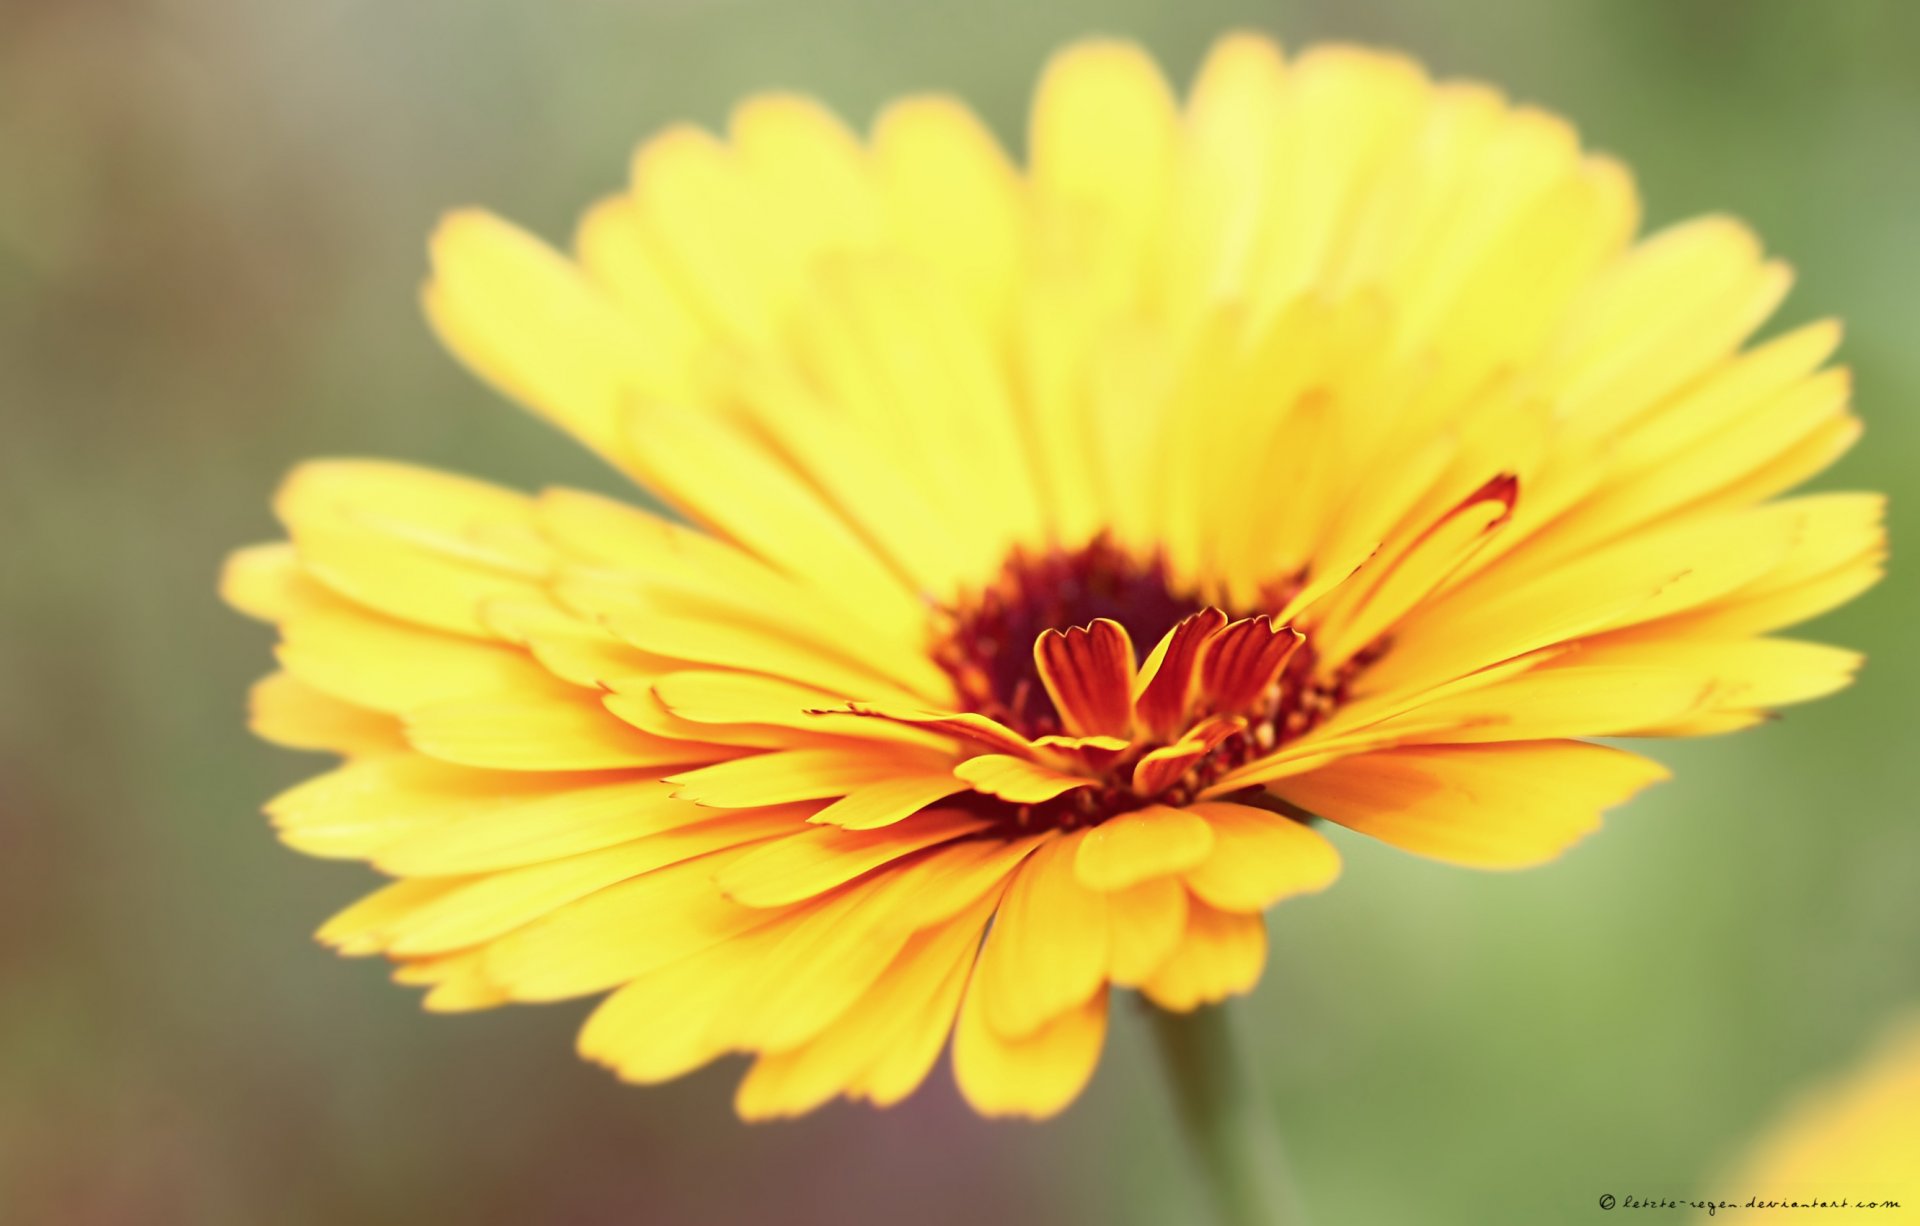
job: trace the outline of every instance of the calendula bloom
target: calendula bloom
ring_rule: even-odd
[[[1713,1210],[1694,1215],[1699,1223],[1723,1216],[1721,1204],[1740,1209],[1738,1220],[1766,1223],[1857,1223],[1873,1209],[1904,1209],[1909,1216],[1920,1203],[1920,1166],[1913,1158],[1920,1150],[1920,1017],[1909,1016],[1856,1068],[1810,1090],[1783,1112],[1735,1171],[1703,1198],[1714,1201]]]
[[[762,95],[737,107],[724,138],[675,126],[639,149],[631,188],[590,210],[568,255],[483,212],[457,212],[436,231],[425,308],[443,341],[486,380],[584,442],[684,519],[565,489],[532,495],[393,463],[327,460],[296,469],[276,501],[290,540],[239,552],[224,578],[231,603],[280,626],[280,668],[252,696],[260,735],[347,759],[269,805],[283,838],[306,853],[365,860],[395,880],[332,919],[320,936],[346,954],[383,954],[441,1010],[607,993],[580,1034],[580,1052],[638,1083],[674,1077],[732,1051],[756,1056],[736,1099],[748,1118],[801,1113],[839,1094],[889,1105],[921,1083],[951,1035],[958,1086],[981,1113],[1047,1116],[1073,1099],[1097,1063],[1113,986],[1179,1011],[1249,990],[1265,960],[1264,907],[1329,884],[1339,865],[1314,816],[1422,854],[1485,868],[1533,865],[1557,854],[1663,769],[1583,737],[1720,733],[1845,684],[1854,653],[1769,635],[1853,596],[1880,573],[1880,499],[1851,493],[1773,500],[1835,459],[1858,434],[1826,322],[1749,345],[1789,282],[1741,224],[1713,216],[1641,240],[1630,177],[1555,117],[1385,53],[1326,46],[1289,61],[1258,36],[1221,41],[1183,103],[1138,47],[1089,41],[1058,54],[1039,83],[1024,171],[957,101],[914,97],[886,108],[864,141],[806,98]]]

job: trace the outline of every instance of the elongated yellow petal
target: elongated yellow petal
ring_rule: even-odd
[[[878,828],[894,824],[964,789],[966,785],[949,771],[935,770],[898,775],[854,790],[814,814],[810,821],[857,830]]]
[[[1083,834],[1050,840],[1028,858],[1011,884],[985,946],[972,992],[984,996],[986,1013],[996,1031],[1011,1038],[1030,1035],[1051,1020],[1088,999],[1100,986],[1108,959],[1107,899],[1077,882],[1073,865]]]
[[[605,991],[772,923],[785,911],[750,908],[725,899],[714,884],[715,874],[753,849],[750,845],[690,858],[617,883],[558,907],[484,946],[486,975],[517,1001],[547,1001]]]
[[[841,1021],[800,1047],[760,1056],[739,1088],[734,1105],[745,1120],[785,1117],[809,1111],[866,1078],[870,1098],[891,1101],[910,1091],[932,1067],[951,1027],[989,909],[977,905],[964,914],[913,938]]]
[[[843,796],[858,789],[894,780],[901,772],[924,766],[925,761],[886,752],[875,746],[856,744],[841,748],[799,749],[745,756],[668,777],[676,797],[709,806],[737,808]]]
[[[405,721],[407,741],[420,751],[444,761],[498,770],[596,770],[614,768],[667,767],[722,759],[739,752],[731,746],[674,740],[647,735],[615,718],[590,691],[577,691],[532,701],[526,694],[488,695],[445,702],[409,711]]]
[[[807,899],[921,849],[959,838],[980,828],[985,823],[966,813],[934,810],[878,830],[856,831],[815,825],[787,837],[727,867],[715,880],[729,898],[750,906],[775,907]]]
[[[1549,860],[1599,826],[1601,812],[1668,774],[1664,768],[1639,757],[1601,746],[1565,741],[1540,741],[1493,745],[1397,749],[1351,757],[1276,785],[1280,794],[1304,809],[1412,852],[1477,868],[1519,868]]]
[[[725,815],[592,852],[481,876],[387,926],[382,934],[388,949],[403,955],[438,953],[486,941],[601,888],[686,859],[778,836],[791,827],[792,815],[777,810]]]
[[[336,699],[283,672],[269,675],[254,685],[249,692],[249,727],[258,737],[295,749],[323,750],[352,755],[392,752],[404,748],[400,724],[390,716]]]

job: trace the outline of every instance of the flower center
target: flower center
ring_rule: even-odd
[[[1270,752],[1319,723],[1344,699],[1353,680],[1380,653],[1371,650],[1329,676],[1321,676],[1311,641],[1272,620],[1302,587],[1298,577],[1280,577],[1262,588],[1257,609],[1223,608],[1175,585],[1163,559],[1135,557],[1102,536],[1078,549],[1036,554],[1014,552],[991,582],[941,612],[934,659],[951,676],[967,711],[990,718],[1035,743],[1040,760],[1033,779],[1005,778],[982,769],[978,802],[1022,829],[1086,826],[1147,804],[1187,804],[1235,768]]]

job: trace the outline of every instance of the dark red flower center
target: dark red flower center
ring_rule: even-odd
[[[1320,674],[1312,644],[1271,621],[1301,589],[1299,577],[1281,577],[1264,586],[1256,608],[1227,608],[1176,585],[1163,558],[1137,558],[1103,537],[1078,549],[1038,554],[1015,552],[992,581],[943,611],[934,658],[953,680],[965,710],[993,719],[1030,740],[1083,733],[1057,702],[1036,659],[1036,640],[1051,630],[1068,634],[1050,636],[1064,668],[1072,650],[1096,652],[1083,630],[1102,618],[1122,626],[1141,662],[1177,626],[1199,614],[1194,642],[1206,641],[1207,663],[1192,662],[1193,698],[1177,725],[1135,719],[1125,751],[1083,749],[1084,768],[1101,782],[1039,803],[1013,806],[1023,828],[1086,825],[1146,804],[1188,802],[1234,767],[1270,752],[1320,722],[1345,699],[1355,676],[1380,655],[1377,648],[1361,654],[1329,677]],[[1186,748],[1163,771],[1157,763],[1143,773],[1136,770],[1143,758],[1176,743]],[[1204,751],[1192,753],[1194,736],[1206,740]],[[1093,682],[1100,679],[1096,660],[1088,661]]]

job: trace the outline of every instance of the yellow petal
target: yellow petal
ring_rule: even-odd
[[[1032,179],[1041,207],[1054,213],[1092,248],[1093,261],[1122,286],[1139,274],[1149,232],[1158,220],[1168,188],[1176,118],[1173,96],[1157,65],[1135,44],[1111,40],[1087,40],[1055,54],[1044,71],[1034,97],[1029,141]]]
[[[310,599],[314,584],[303,573],[292,545],[286,542],[271,542],[239,549],[230,554],[223,565],[219,581],[219,595],[228,605],[257,620],[276,622],[289,611]]]
[[[359,705],[400,715],[413,708],[477,695],[526,693],[533,702],[566,692],[566,686],[516,648],[411,626],[337,600],[293,614],[281,623],[283,641],[276,653],[283,666],[317,688]]]
[[[409,710],[405,721],[407,741],[422,752],[445,761],[497,770],[591,770],[631,767],[660,767],[712,761],[738,752],[733,747],[697,742],[676,741],[647,735],[615,718],[590,691],[581,690],[532,702],[528,695],[481,696]]]
[[[1050,840],[1028,858],[1009,887],[984,948],[972,993],[981,995],[995,1030],[1009,1037],[1027,1036],[1092,996],[1102,984],[1109,958],[1107,899],[1076,881],[1073,863],[1082,835],[1070,835]]]
[[[716,878],[726,896],[751,907],[776,907],[814,897],[882,865],[927,847],[962,837],[986,825],[985,821],[957,811],[932,810],[875,831],[855,831],[817,825],[772,844],[728,867]]]
[[[767,949],[754,973],[742,984],[726,1025],[733,1046],[771,1052],[789,1051],[810,1041],[835,1022],[878,980],[912,936],[882,922],[876,914],[888,908],[885,883],[867,880],[827,894],[780,923],[784,935]]]
[[[448,214],[435,231],[431,244],[433,275],[422,296],[426,312],[443,342],[476,373],[618,465],[625,463],[624,409],[636,391],[680,390],[671,375],[674,354],[656,351],[653,340],[558,251],[517,227],[482,210],[468,209]]]
[[[962,1004],[953,1040],[954,1071],[961,1093],[975,1110],[987,1117],[1012,1116],[1043,1119],[1058,1113],[1076,1097],[1092,1076],[1104,1041],[1107,1018],[1107,993],[1103,990],[1020,1038],[1009,1038],[988,1022],[977,975]]]
[[[772,838],[791,828],[793,815],[776,809],[727,815],[587,853],[480,876],[388,925],[380,935],[390,950],[403,956],[439,953],[487,941],[604,887],[707,853]]]
[[[1491,745],[1395,749],[1345,758],[1313,772],[1273,785],[1277,792],[1308,811],[1418,854],[1472,867],[1520,868],[1548,861],[1600,825],[1600,813],[1668,774],[1655,763],[1611,748],[1569,741],[1541,741]]]
[[[1184,874],[1187,887],[1199,898],[1221,910],[1247,912],[1263,910],[1281,899],[1324,889],[1339,875],[1339,854],[1326,839],[1303,824],[1267,810],[1229,802],[1211,801],[1194,804],[1189,809],[1209,822],[1215,836],[1209,856]]]
[[[1566,656],[1570,663],[1537,668],[1505,681],[1440,698],[1411,708],[1366,730],[1384,743],[1458,743],[1524,741],[1620,735],[1685,717],[1711,704],[1711,684],[1698,669],[1690,669],[1672,655],[1663,659],[1595,656],[1584,644]]]
[[[633,193],[639,220],[702,319],[724,335],[754,348],[772,348],[776,322],[787,287],[774,284],[766,271],[774,266],[777,241],[733,152],[707,132],[677,123],[645,142],[635,154],[632,167]]]
[[[611,1067],[622,1080],[645,1085],[665,1081],[695,1070],[729,1051],[726,1023],[740,989],[757,972],[762,957],[782,935],[777,924],[768,924],[644,973],[610,995],[592,1012],[578,1037],[577,1049],[583,1058]]]
[[[1844,1073],[1802,1091],[1770,1126],[1722,1186],[1756,1191],[1762,1206],[1738,1213],[1743,1220],[1767,1224],[1855,1222],[1864,1217],[1898,1217],[1883,1211],[1920,1202],[1920,1173],[1912,1159],[1920,1138],[1920,1027],[1909,1013],[1887,1032],[1864,1060]],[[1815,1199],[1828,1201],[1831,1208],[1807,1208]]]
[[[953,768],[954,775],[969,784],[976,790],[1016,804],[1040,803],[1076,789],[1094,786],[1093,780],[1063,772],[1022,757],[1005,754],[991,754],[970,758]]]
[[[1211,299],[1233,297],[1247,273],[1262,204],[1273,189],[1273,163],[1266,155],[1282,115],[1285,68],[1279,48],[1263,36],[1235,32],[1219,39],[1207,54],[1191,90],[1167,248],[1166,276],[1176,315],[1193,313]]]
[[[1266,954],[1266,930],[1261,914],[1219,910],[1195,898],[1189,904],[1186,929],[1177,947],[1165,958],[1157,972],[1140,985],[1142,993],[1159,1007],[1182,1012],[1252,990],[1263,968]]]
[[[537,582],[542,566],[524,498],[496,487],[406,465],[340,461],[308,463],[290,473],[275,500],[276,514],[286,526],[306,571],[340,595],[399,620],[473,637],[491,637],[478,612],[486,601],[506,597],[541,599]]]
[[[845,701],[819,690],[770,677],[747,673],[681,669],[652,679],[651,688],[665,708],[677,717],[701,725],[766,725],[815,734],[947,748],[947,739],[883,720],[827,720],[816,712]]]
[[[422,1000],[423,1008],[433,1012],[464,1012],[493,1007],[507,1002],[508,996],[486,978],[477,951],[464,951],[457,954],[400,962],[391,977],[398,983],[428,985],[431,989]]]
[[[1701,710],[1771,708],[1821,697],[1848,686],[1863,660],[1861,653],[1826,645],[1785,639],[1709,639],[1694,637],[1640,635],[1630,630],[1619,636],[1603,636],[1583,644],[1577,658],[1595,670],[1654,667],[1685,677],[1699,687]],[[1646,728],[1662,728],[1682,722],[1678,719],[1649,718],[1632,730],[1644,736]]]
[[[642,477],[653,492],[711,530],[788,571],[804,568],[824,575],[889,621],[922,613],[906,580],[889,569],[872,548],[823,496],[742,429],[711,416],[651,404],[634,419],[635,453],[642,463]]]
[[[779,256],[792,263],[796,276],[825,253],[872,244],[879,228],[879,197],[866,153],[852,133],[829,111],[816,100],[795,94],[776,93],[753,96],[740,103],[730,116],[729,133],[750,192],[763,201],[778,201]]]
[[[965,788],[965,784],[945,769],[903,774],[856,789],[814,814],[810,821],[855,830],[874,829],[894,824]]]
[[[1156,804],[1114,816],[1089,829],[1080,840],[1074,871],[1081,885],[1101,891],[1122,890],[1153,878],[1180,874],[1204,861],[1213,847],[1213,829],[1205,819],[1181,809]]]
[[[992,135],[962,103],[946,97],[924,96],[896,101],[881,112],[873,132],[874,157],[886,198],[888,217],[900,243],[960,291],[976,316],[987,322],[1002,318],[1012,289],[1024,222],[1018,177]]]
[[[442,875],[499,870],[571,856],[714,818],[714,811],[669,798],[670,785],[642,778],[590,786],[559,783],[548,777],[543,788],[511,788],[512,774],[469,772],[494,785],[455,804],[440,803],[450,820],[405,835],[370,857],[377,868],[399,876]]]
[[[723,898],[713,881],[716,872],[751,851],[751,847],[729,849],[676,863],[615,884],[561,906],[484,946],[487,976],[518,1001],[556,1000],[603,991],[765,926],[785,912],[749,908]]]
[[[965,914],[912,938],[867,992],[835,1024],[801,1047],[760,1056],[739,1088],[734,1105],[743,1119],[760,1120],[801,1114],[862,1083],[876,1100],[895,1101],[920,1083],[936,1059],[951,1027],[990,908],[977,905]]]
[[[261,679],[249,691],[249,728],[264,740],[295,749],[323,750],[352,755],[393,752],[406,748],[399,722],[389,715],[352,705],[332,697],[281,671]]]
[[[411,879],[392,882],[359,899],[327,920],[315,934],[316,939],[346,956],[365,956],[380,952],[390,943],[388,931],[395,924],[469,883],[473,877]]]
[[[665,785],[635,783],[630,776],[580,773],[499,772],[470,769],[405,751],[360,758],[280,793],[264,807],[285,842],[309,854],[372,859],[388,848],[429,831],[458,829],[455,840],[471,840],[476,853],[492,834],[502,855],[516,845],[538,860],[541,848],[558,848],[561,856],[607,844],[581,843],[600,836],[605,825],[586,816],[594,810],[590,802],[570,817],[554,813],[576,798],[665,792]],[[547,813],[548,826],[519,826],[515,816],[530,804]],[[501,865],[478,863],[443,869],[446,873],[476,871]],[[636,803],[634,821],[646,822],[648,806]]]
[[[1107,894],[1110,940],[1108,978],[1119,986],[1138,986],[1153,975],[1178,946],[1186,925],[1188,896],[1177,878],[1163,877]]]
[[[877,746],[856,744],[841,748],[797,749],[750,755],[668,777],[677,797],[716,807],[743,807],[836,797],[925,768],[924,763]]]

